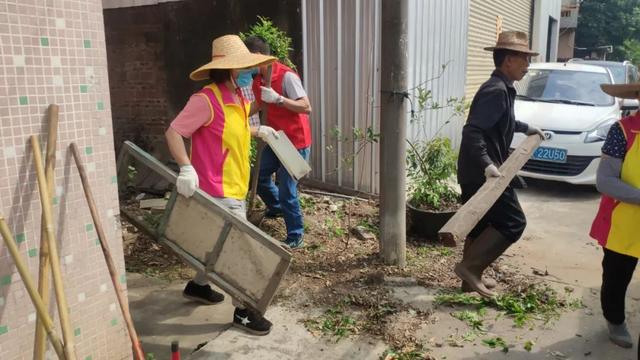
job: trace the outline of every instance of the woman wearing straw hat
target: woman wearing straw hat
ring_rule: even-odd
[[[191,197],[198,187],[217,199],[233,213],[242,218],[246,217],[245,200],[248,190],[250,166],[249,161],[250,135],[264,138],[270,134],[278,135],[272,128],[265,126],[250,127],[248,117],[257,111],[257,106],[245,100],[237,85],[236,79],[247,69],[274,62],[274,57],[250,53],[240,38],[235,35],[227,35],[212,40],[212,61],[193,71],[190,75],[191,80],[209,80],[213,81],[192,96],[178,116],[173,121],[165,133],[170,151],[180,168],[176,184],[177,190],[182,196]],[[265,335],[270,332],[271,323],[259,314],[234,302],[235,308],[233,320],[234,325],[255,335]],[[223,302],[224,296],[211,288],[204,273],[200,273],[186,285],[183,294],[186,298],[209,305]],[[183,138],[191,138],[191,155],[187,153]]]
[[[608,327],[610,340],[621,347],[632,348],[632,340],[625,323],[625,298],[627,289],[640,256],[640,226],[637,222],[640,218],[640,135],[640,112],[624,118],[612,126],[602,148],[602,155],[597,175],[597,187],[602,196],[598,213],[593,223],[590,235],[603,247],[604,254],[602,263],[603,273],[601,292],[601,305]],[[626,99],[640,99],[640,84],[625,84],[623,85],[600,85],[605,93],[616,97]]]
[[[518,31],[507,31],[501,33],[495,46],[484,49],[488,51],[492,51],[495,69],[490,78],[479,89],[472,102],[467,121],[463,129],[458,164],[458,181],[461,187],[463,201],[468,201],[481,187],[488,177],[498,177],[502,176],[498,168],[505,162],[509,155],[509,148],[515,132],[544,137],[541,130],[515,119],[514,104],[516,93],[513,82],[521,79],[528,72],[529,58],[538,54],[529,49],[528,34]],[[482,278],[483,271],[506,251],[508,247],[520,238],[526,226],[526,220],[513,186],[509,186],[472,231],[464,245],[462,261],[456,265],[454,271],[462,281],[462,291],[475,291],[486,298],[496,295],[489,289],[497,284],[492,279]]]

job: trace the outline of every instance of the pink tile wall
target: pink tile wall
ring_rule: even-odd
[[[60,117],[56,167],[55,224],[65,286],[75,338],[78,360],[131,359],[130,345],[82,189],[78,174],[68,149],[70,142],[75,141],[81,150],[114,258],[120,273],[124,274],[123,251],[118,220],[119,216],[104,32],[101,0],[2,0],[0,7],[0,215],[6,219],[17,241],[22,256],[36,280],[39,260],[41,210],[29,135],[40,135],[42,149],[46,149],[47,127],[46,109],[51,102],[60,105]],[[35,311],[12,259],[2,241],[0,245],[0,359],[32,359],[35,324]],[[54,303],[52,298],[51,313],[57,314]],[[56,358],[51,348],[47,356]]]

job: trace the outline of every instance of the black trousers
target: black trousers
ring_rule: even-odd
[[[638,258],[618,253],[604,248],[604,256],[602,261],[603,273],[601,292],[601,305],[604,317],[610,322],[617,325],[622,324],[625,320],[625,299],[628,286],[631,280],[638,261]]]
[[[513,187],[509,186],[501,195],[496,202],[471,232],[469,236],[473,238],[478,237],[487,226],[491,226],[501,233],[508,241],[515,242],[520,239],[526,227],[526,217],[519,203],[517,195]],[[478,191],[483,184],[481,183],[470,183],[466,184],[460,184],[462,192],[461,199],[465,203]]]

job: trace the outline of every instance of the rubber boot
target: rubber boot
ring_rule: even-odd
[[[607,322],[609,333],[609,337],[612,342],[617,345],[624,348],[632,348],[633,344],[630,333],[629,333],[627,328],[626,323],[624,323],[617,325]]]
[[[471,288],[482,296],[490,298],[496,295],[495,293],[485,287],[481,280],[482,272],[501,255],[502,255],[511,244],[504,236],[492,227],[488,227],[472,243],[467,251],[467,255],[462,262],[456,265],[454,269],[457,276],[462,280],[468,283]]]
[[[487,289],[494,289],[497,285],[497,281],[491,277],[481,276],[482,282]],[[469,248],[475,239],[471,237],[467,237],[464,242],[463,251],[463,262],[464,260]],[[473,292],[474,290],[466,281],[462,281],[461,291],[465,293],[469,292]]]

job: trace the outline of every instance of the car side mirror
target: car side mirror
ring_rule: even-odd
[[[623,99],[621,105],[621,110],[624,111],[629,111],[638,109],[640,107],[640,103],[638,99]]]

